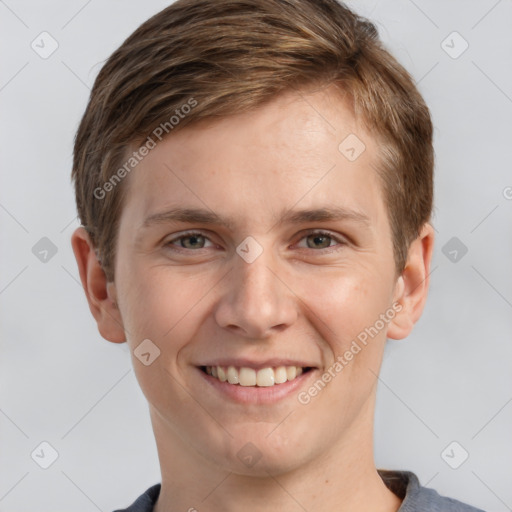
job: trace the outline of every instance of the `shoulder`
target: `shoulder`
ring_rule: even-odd
[[[484,512],[484,511],[470,505],[457,500],[439,495],[438,492],[433,489],[421,486],[417,477],[414,473],[407,471],[398,471],[384,470],[378,469],[379,474],[388,488],[403,500],[398,512]],[[159,483],[149,488],[131,504],[128,508],[115,510],[114,512],[152,512],[160,492],[161,484]]]
[[[152,512],[160,492],[161,485],[162,484],[158,483],[149,488],[132,503],[128,508],[124,509],[118,509],[112,512]]]
[[[397,512],[484,512],[482,510],[457,500],[439,495],[438,492],[433,489],[421,486],[416,475],[409,471],[400,471],[378,470],[379,474],[389,489],[400,497],[403,501],[401,506]]]

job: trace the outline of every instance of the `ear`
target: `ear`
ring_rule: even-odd
[[[434,243],[434,229],[429,223],[425,223],[418,237],[410,244],[406,266],[396,282],[394,303],[398,302],[402,308],[388,325],[387,338],[402,339],[409,335],[422,313],[428,295],[430,268]]]
[[[105,273],[98,259],[93,245],[87,232],[83,227],[79,227],[74,232],[71,239],[72,246],[79,270],[80,277],[90,310],[96,321],[101,336],[107,340],[116,343],[121,343],[126,341],[124,329],[117,301],[115,283],[107,281]]]

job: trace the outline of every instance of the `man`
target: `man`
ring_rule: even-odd
[[[373,456],[373,420],[377,379],[387,338],[402,339],[409,334],[422,313],[427,295],[434,236],[430,220],[433,196],[433,154],[431,117],[410,76],[381,45],[374,26],[334,0],[179,0],[140,26],[107,61],[97,78],[76,137],[73,174],[82,226],[74,232],[72,243],[89,305],[105,340],[129,343],[136,376],[149,403],[163,480],[149,489],[127,511],[327,510],[349,511],[478,510],[421,487],[413,472],[377,470]]]

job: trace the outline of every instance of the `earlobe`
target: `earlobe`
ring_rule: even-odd
[[[395,289],[395,301],[400,304],[401,309],[392,320],[388,326],[387,337],[394,339],[402,339],[409,335],[415,324],[421,316],[428,295],[430,267],[433,252],[434,238],[434,231],[430,223],[425,223],[418,237],[411,244],[409,248],[407,263],[401,275],[398,279]]]
[[[98,259],[93,245],[87,232],[83,227],[78,227],[73,234],[71,241],[74,254],[78,265],[81,282],[86,295],[90,310],[96,321],[101,336],[107,340],[116,343],[121,343],[126,341],[121,315],[117,303],[115,284],[107,281],[105,273]]]

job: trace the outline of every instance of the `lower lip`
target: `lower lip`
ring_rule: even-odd
[[[228,398],[236,402],[244,404],[272,404],[284,399],[291,395],[296,396],[299,388],[304,385],[312,376],[316,371],[316,369],[312,369],[307,372],[302,374],[291,381],[266,387],[233,385],[226,382],[222,382],[216,378],[205,373],[200,368],[196,368],[206,382]]]

